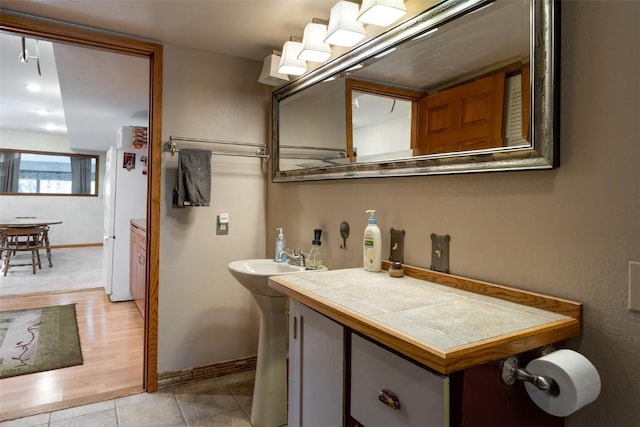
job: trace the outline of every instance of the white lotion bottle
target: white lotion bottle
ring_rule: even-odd
[[[283,233],[283,228],[275,228],[279,233],[275,241],[275,245],[274,262],[283,262],[287,260],[287,255],[285,251],[285,239]]]
[[[364,233],[363,260],[364,268],[366,271],[377,272],[381,272],[381,233],[375,217],[375,210],[367,210],[366,212],[370,214],[368,225],[365,229]]]

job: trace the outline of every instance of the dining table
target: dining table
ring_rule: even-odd
[[[63,224],[63,220],[49,218],[27,217],[16,217],[12,218],[0,218],[0,228],[18,228],[43,227],[47,227],[44,232],[44,243],[50,268],[52,265],[51,251],[48,234],[48,227],[52,225]]]

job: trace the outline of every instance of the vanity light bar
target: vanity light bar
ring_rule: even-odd
[[[324,41],[327,34],[327,21],[322,21],[316,18],[314,18],[311,23],[307,24],[304,30],[303,41],[303,49],[298,57],[301,60],[315,62],[324,62],[330,58],[332,54],[332,50],[330,45]]]
[[[357,20],[363,23],[379,26],[387,26],[399,19],[408,12],[403,0],[363,0]]]
[[[278,69],[278,73],[290,75],[303,75],[307,70],[307,65],[305,60],[299,59],[299,57],[304,47],[303,43],[299,41],[294,41],[292,36],[292,39],[284,43],[282,52],[283,52]]]
[[[332,7],[330,14],[330,18],[325,42],[334,45],[346,47],[350,47],[355,45],[366,36],[366,32],[362,23],[357,20],[359,9],[357,4],[347,1],[340,1]]]
[[[277,86],[289,81],[289,75],[298,76],[304,74],[308,69],[307,62],[323,63],[332,57],[332,45],[346,47],[352,47],[366,37],[366,31],[363,24],[382,26],[390,25],[408,12],[403,0],[362,0],[362,7],[356,1],[340,0],[330,9],[330,19],[327,21],[315,18],[305,26],[302,42],[290,40],[284,43],[281,57],[271,55],[264,58],[263,67],[258,81],[264,84]],[[272,64],[277,63],[277,67]]]

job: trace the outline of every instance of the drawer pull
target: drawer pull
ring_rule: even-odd
[[[397,410],[401,408],[401,404],[397,396],[392,392],[386,388],[382,388],[378,393],[378,400],[385,404],[388,407],[392,409]]]
[[[295,315],[293,318],[293,339],[297,339],[297,318]]]

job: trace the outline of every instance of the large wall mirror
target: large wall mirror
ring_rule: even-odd
[[[273,182],[372,177],[422,175],[505,170],[551,169],[558,166],[558,59],[559,5],[553,0],[443,0],[436,5],[274,92],[272,98]]]
[[[32,196],[36,195],[97,196],[98,192],[98,155],[92,155],[20,150],[0,149],[0,194],[7,195],[23,195]]]

